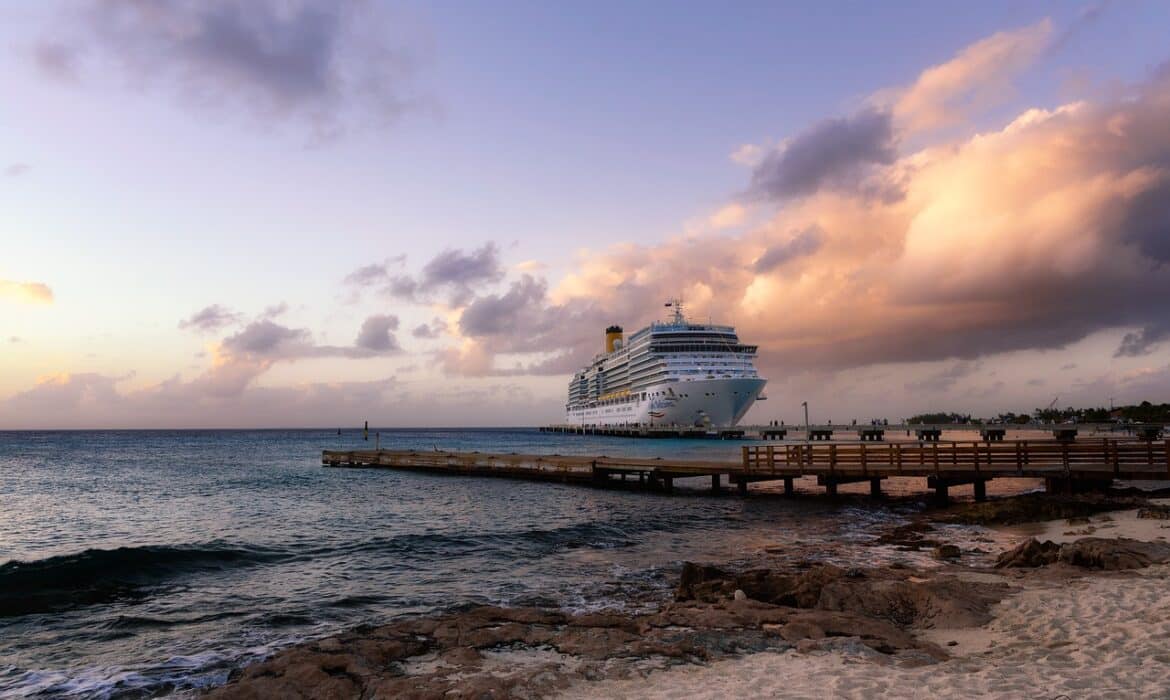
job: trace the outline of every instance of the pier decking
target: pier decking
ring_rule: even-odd
[[[322,465],[330,467],[377,467],[482,476],[493,476],[602,485],[628,480],[669,492],[677,478],[708,477],[714,491],[720,491],[723,477],[745,495],[751,482],[783,481],[786,493],[793,493],[795,478],[814,476],[830,495],[836,493],[838,484],[869,482],[873,495],[880,495],[882,479],[893,477],[925,477],[927,487],[945,500],[952,485],[972,484],[977,501],[985,497],[987,480],[1004,477],[1045,479],[1050,493],[1105,486],[1115,480],[1170,480],[1170,440],[1124,440],[1105,438],[1075,442],[1052,440],[946,442],[842,443],[798,443],[743,446],[739,462],[567,455],[530,455],[466,452],[379,450],[322,451]]]

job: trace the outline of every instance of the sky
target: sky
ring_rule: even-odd
[[[0,4],[0,428],[284,427],[535,425],[560,421],[569,377],[602,348],[604,327],[617,323],[632,331],[661,316],[665,299],[682,296],[692,319],[735,324],[743,341],[760,345],[758,365],[769,386],[745,421],[799,420],[806,400],[813,420],[895,419],[930,410],[990,415],[1039,407],[1170,400],[1170,4],[1155,2],[482,3],[280,0],[80,0]]]

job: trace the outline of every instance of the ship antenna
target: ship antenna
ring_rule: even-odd
[[[683,308],[683,302],[680,296],[679,297],[671,298],[665,303],[665,307],[669,308],[673,307],[673,315],[672,322],[677,325],[681,325],[686,323]]]

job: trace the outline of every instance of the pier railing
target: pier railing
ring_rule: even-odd
[[[746,475],[772,476],[835,475],[859,477],[976,475],[1045,477],[1058,475],[1129,479],[1170,479],[1170,441],[1104,439],[1073,442],[1035,441],[996,442],[992,441],[903,443],[787,444],[742,447],[743,470]]]

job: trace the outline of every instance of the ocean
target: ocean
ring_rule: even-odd
[[[875,555],[866,544],[875,525],[902,517],[888,506],[812,499],[748,498],[708,495],[706,479],[677,482],[675,495],[521,481],[376,470],[327,469],[320,466],[320,450],[372,447],[378,431],[383,447],[536,453],[657,456],[737,460],[738,441],[642,440],[540,433],[536,430],[372,430],[367,443],[357,430],[147,431],[0,432],[0,696],[143,697],[172,692],[186,693],[225,681],[231,670],[291,643],[353,627],[475,603],[555,605],[570,609],[640,609],[668,601],[682,561],[748,561],[762,553],[799,549],[800,557],[863,562]]]

